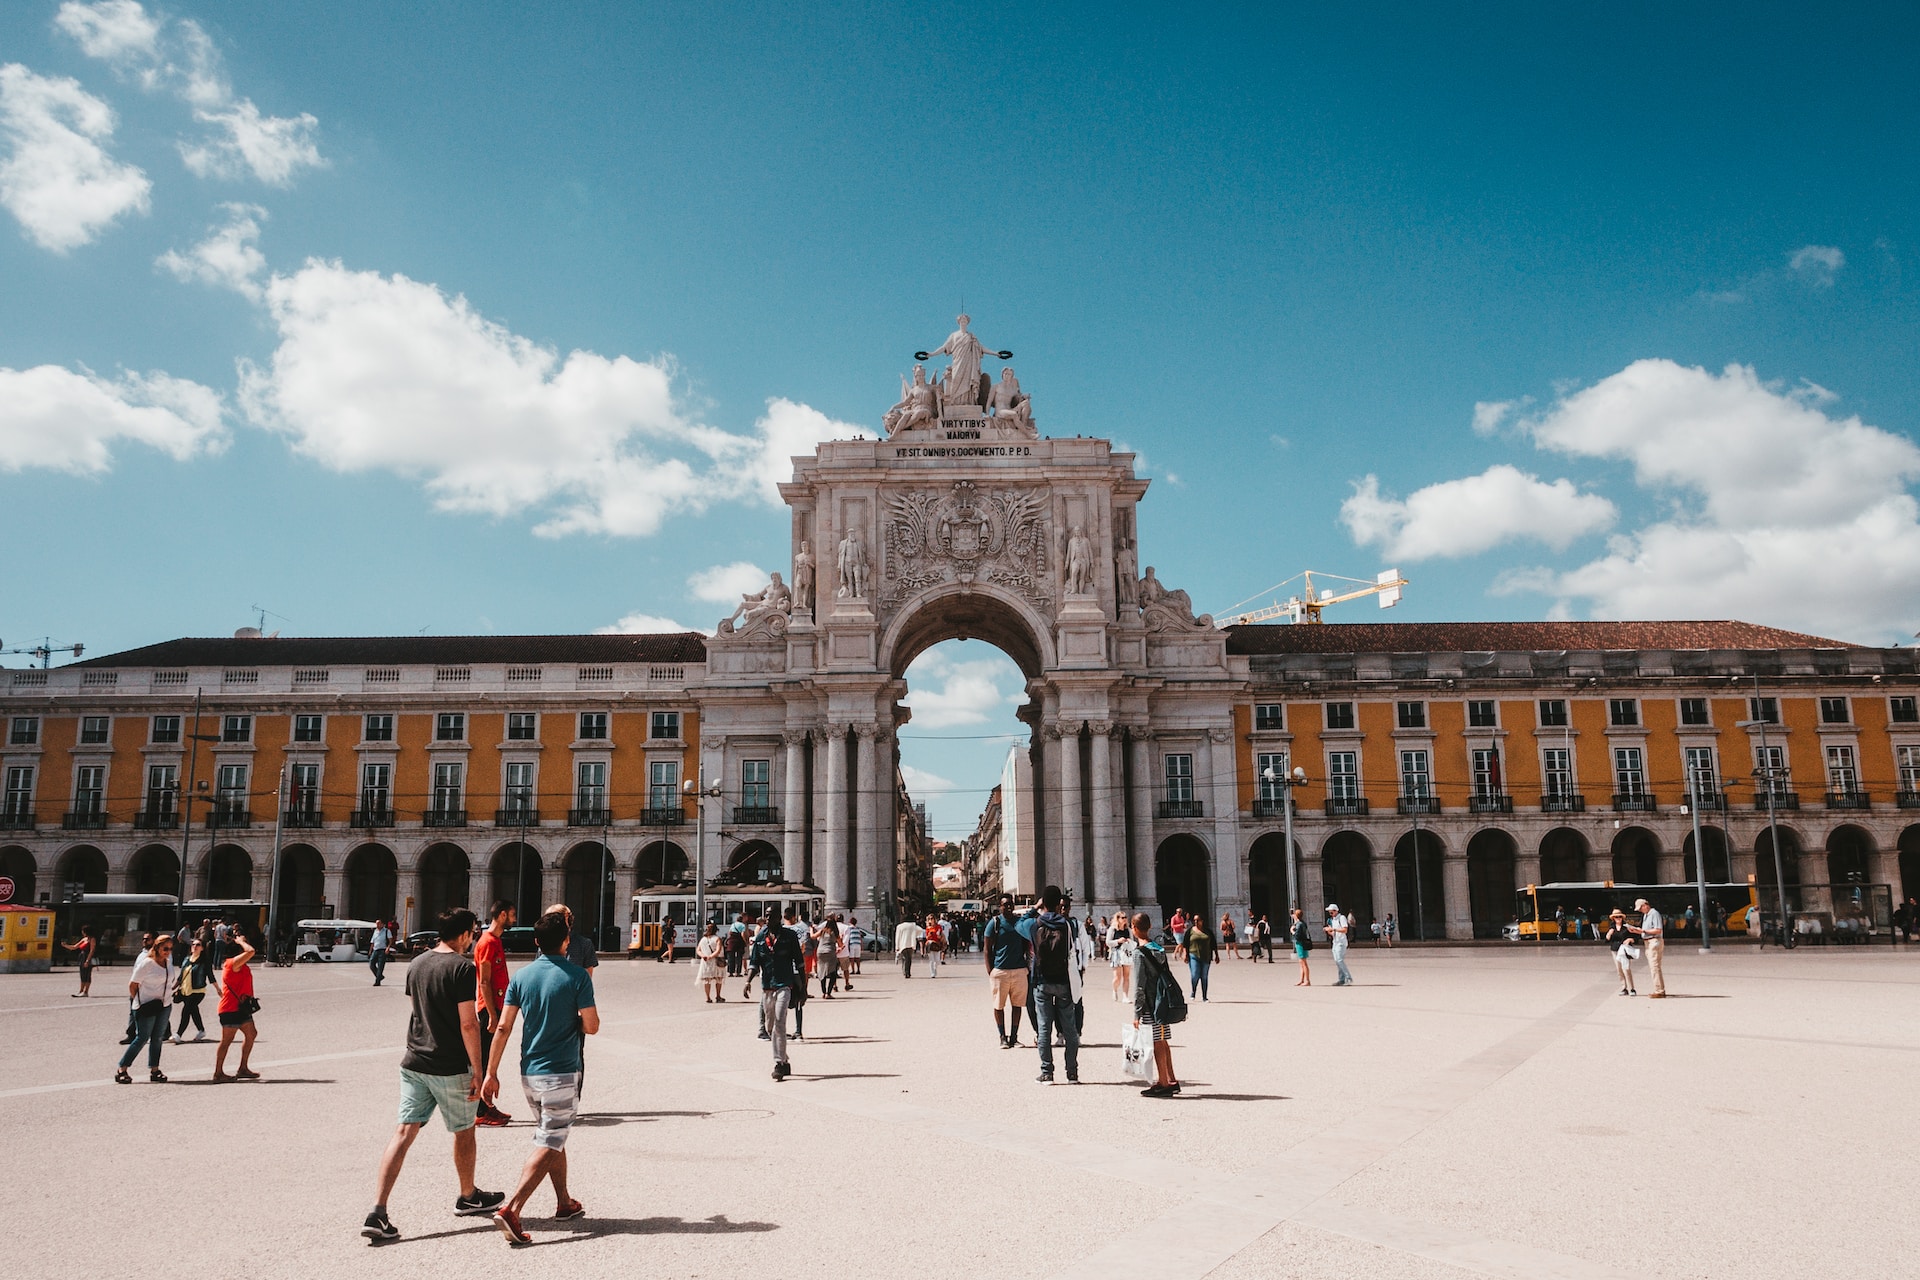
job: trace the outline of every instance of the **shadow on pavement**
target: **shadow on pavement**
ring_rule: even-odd
[[[637,1122],[652,1122],[667,1118],[710,1118],[714,1112],[683,1110],[677,1111],[589,1112],[579,1115],[574,1122],[576,1126],[598,1127]]]
[[[761,1233],[780,1230],[780,1224],[755,1221],[732,1222],[723,1214],[702,1220],[689,1220],[673,1217],[655,1217],[635,1219],[589,1217],[556,1229],[570,1232],[558,1237],[535,1235],[536,1244],[560,1244],[610,1235],[710,1234]],[[525,1224],[530,1234],[538,1231],[538,1225],[528,1219]]]
[[[872,1044],[891,1043],[891,1041],[881,1038],[858,1036],[815,1036],[808,1039],[808,1043],[837,1044]]]
[[[211,1086],[217,1084],[225,1085],[246,1086],[289,1084],[310,1084],[331,1085],[338,1082],[332,1079],[325,1079],[273,1076],[251,1081],[216,1081],[210,1078],[192,1079],[173,1079],[170,1084],[182,1086]]]
[[[1266,1095],[1223,1093],[1197,1093],[1189,1094],[1184,1092],[1171,1100],[1178,1101],[1197,1101],[1212,1100],[1234,1102],[1288,1101],[1292,1099],[1284,1095]]]
[[[881,1078],[888,1079],[899,1078],[898,1073],[842,1073],[816,1074],[795,1072],[791,1078],[798,1080],[818,1081],[852,1079],[868,1079]]]

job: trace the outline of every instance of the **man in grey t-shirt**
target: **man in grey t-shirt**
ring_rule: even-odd
[[[1650,904],[1647,899],[1636,899],[1635,908],[1643,913],[1641,923],[1632,930],[1643,939],[1653,985],[1649,998],[1665,998],[1664,977],[1662,968],[1664,951],[1664,919],[1660,912]]]

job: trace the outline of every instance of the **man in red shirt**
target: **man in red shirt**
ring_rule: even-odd
[[[482,1061],[488,1060],[494,1030],[499,1025],[508,984],[508,970],[503,940],[504,931],[513,926],[516,913],[513,905],[503,899],[496,899],[491,906],[488,926],[475,944],[473,956],[476,969],[476,1003],[482,1041]],[[510,1116],[487,1101],[481,1100],[474,1123],[486,1127],[504,1127],[510,1122]]]

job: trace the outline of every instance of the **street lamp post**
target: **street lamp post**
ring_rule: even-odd
[[[1696,884],[1699,906],[1699,926],[1701,930],[1701,954],[1711,953],[1710,935],[1705,870],[1705,852],[1700,815],[1700,798],[1698,784],[1700,769],[1687,768],[1687,783],[1696,869]]]
[[[1413,808],[1412,859],[1416,892],[1416,906],[1418,934],[1420,941],[1426,942],[1423,889],[1423,880],[1420,856],[1421,843],[1420,814],[1420,808],[1417,803]]]
[[[270,872],[268,929],[266,946],[269,965],[275,962],[275,947],[278,935],[279,893],[284,820],[289,766],[283,763],[277,788],[276,817]]]
[[[1286,860],[1288,902],[1290,907],[1301,907],[1304,920],[1305,912],[1299,898],[1298,869],[1293,827],[1293,789],[1306,784],[1307,778],[1304,768],[1291,766],[1290,752],[1283,752],[1281,769],[1277,771],[1270,765],[1261,775],[1271,788],[1276,786],[1281,789]]]
[[[683,783],[683,792],[694,799],[696,809],[695,888],[696,939],[703,933],[706,921],[705,889],[706,881],[704,862],[704,799],[721,795],[721,787],[717,781],[711,784],[706,783],[703,763],[699,769],[699,783],[689,780]]]
[[[1771,764],[1764,764],[1753,771],[1766,793],[1770,840],[1776,872],[1776,887],[1778,892],[1780,944],[1783,949],[1793,946],[1787,897],[1785,887],[1783,859],[1779,845],[1774,785],[1775,771]],[[1771,760],[1767,737],[1767,719],[1760,719],[1737,722],[1736,727],[1743,728],[1759,727],[1762,759]],[[1758,677],[1755,676],[1756,702],[1758,697]]]

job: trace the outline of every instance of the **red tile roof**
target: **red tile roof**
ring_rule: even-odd
[[[1229,652],[1240,654],[1426,652],[1686,650],[1733,649],[1844,649],[1861,647],[1839,641],[1733,620],[1698,621],[1459,622],[1292,625],[1238,625],[1227,628]]]
[[[429,664],[433,665],[577,663],[704,663],[706,639],[697,631],[684,633],[534,636],[465,636],[212,638],[179,638],[72,664],[85,667],[302,667]]]

